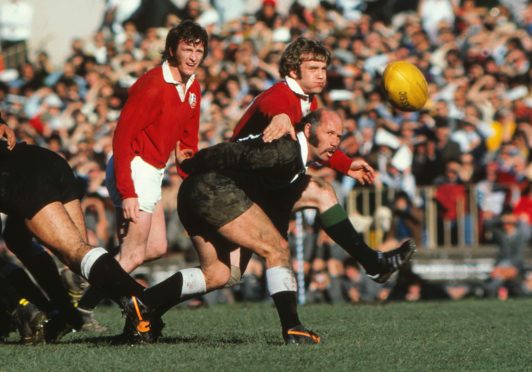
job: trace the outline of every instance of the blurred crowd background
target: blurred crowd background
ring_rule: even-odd
[[[531,249],[532,199],[532,88],[532,3],[527,0],[297,0],[192,0],[176,2],[168,0],[107,0],[100,27],[88,38],[71,39],[69,56],[59,64],[53,64],[47,51],[28,48],[32,17],[40,17],[25,0],[7,0],[0,3],[0,109],[9,126],[15,129],[19,140],[49,148],[65,156],[87,190],[83,203],[92,244],[115,247],[114,214],[104,183],[106,163],[111,154],[113,132],[130,87],[144,72],[160,63],[167,30],[181,20],[192,19],[206,28],[210,36],[208,55],[197,73],[203,90],[201,113],[200,148],[227,140],[251,99],[280,79],[276,65],[287,43],[299,36],[320,40],[333,52],[326,89],[319,98],[322,105],[336,109],[344,119],[345,129],[341,147],[348,155],[365,157],[379,172],[375,186],[362,188],[328,168],[314,171],[333,182],[354,223],[375,248],[386,249],[407,236],[416,238],[421,253],[453,250],[471,252],[482,246],[496,247],[484,275],[476,283],[428,281],[414,266],[403,270],[391,284],[382,287],[366,279],[357,264],[349,258],[321,232],[313,211],[305,211],[292,221],[294,258],[297,244],[302,248],[303,262],[294,262],[294,268],[306,276],[306,302],[362,302],[494,296],[501,298],[532,294]],[[194,264],[195,254],[176,214],[176,196],[180,180],[170,159],[164,183],[162,202],[166,212],[170,251],[163,264],[139,270],[136,276],[151,283],[180,266]],[[424,109],[411,113],[400,112],[388,104],[381,88],[381,75],[387,63],[402,59],[416,64],[428,79],[430,96]],[[264,299],[263,265],[254,260],[238,289],[216,292],[201,303]]]

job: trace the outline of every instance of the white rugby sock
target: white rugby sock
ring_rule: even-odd
[[[86,253],[81,262],[81,274],[84,278],[88,280],[91,269],[95,262],[103,255],[109,253],[104,248],[98,247],[97,248],[93,248],[87,253]]]
[[[294,273],[289,267],[283,266],[277,266],[266,270],[266,277],[267,285],[270,295],[271,296],[277,293],[282,292],[288,291],[295,292],[297,291],[297,285]]]
[[[206,281],[201,269],[197,268],[186,268],[188,269],[179,270],[183,278],[183,283],[181,295],[181,298],[185,296],[198,294],[202,294],[206,293]]]

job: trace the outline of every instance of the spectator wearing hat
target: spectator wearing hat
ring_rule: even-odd
[[[255,13],[255,17],[257,22],[261,22],[266,25],[269,29],[273,30],[276,22],[281,16],[277,11],[277,0],[263,0],[261,8]]]

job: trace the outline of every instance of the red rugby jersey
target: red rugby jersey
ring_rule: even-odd
[[[158,66],[149,71],[138,80],[130,89],[127,101],[121,113],[113,138],[113,147],[116,182],[118,190],[123,199],[137,196],[131,177],[131,160],[138,155],[146,162],[160,169],[164,168],[172,152],[175,148],[177,141],[181,141],[181,148],[191,149],[197,152],[201,95],[200,86],[197,81],[193,81],[186,93],[183,102],[180,98],[175,85],[164,80],[162,66]]]
[[[288,115],[293,125],[299,122],[304,116],[301,105],[301,99],[298,94],[291,89],[286,82],[282,81],[274,85],[256,97],[234,129],[232,140],[234,141],[251,135],[255,136],[261,134],[266,128],[274,116],[283,113]],[[328,165],[332,168],[346,175],[349,170],[352,160],[340,150],[336,150],[330,160]],[[318,108],[316,96],[313,96],[309,110],[313,111]]]

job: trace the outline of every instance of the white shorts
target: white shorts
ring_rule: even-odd
[[[164,173],[164,169],[159,169],[147,163],[141,157],[137,156],[131,162],[131,176],[136,193],[138,197],[139,209],[149,213],[153,212],[157,203],[161,200],[161,189]],[[106,175],[106,185],[115,207],[122,208],[122,199],[116,186],[114,166],[114,157],[111,157],[107,166]]]

